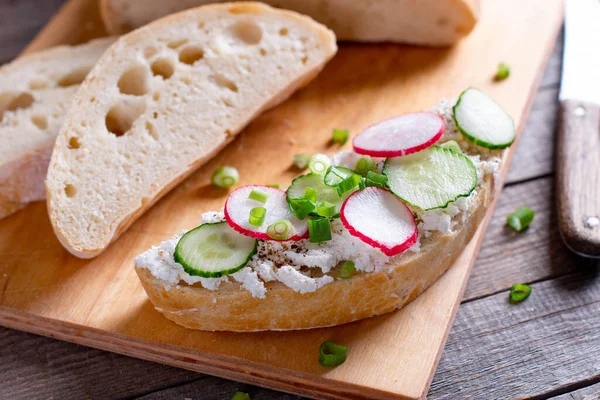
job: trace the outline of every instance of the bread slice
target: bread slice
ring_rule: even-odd
[[[346,40],[370,42],[403,42],[422,45],[445,46],[454,43],[471,31],[475,25],[479,15],[479,0],[385,0],[371,1],[349,0],[265,0],[264,2],[273,6],[296,11],[308,15],[331,28],[340,40]],[[108,31],[117,34],[124,33],[168,14],[203,4],[220,2],[220,0],[101,0],[101,13]]]
[[[107,38],[93,41],[87,44],[75,46],[62,46],[23,56],[0,68],[0,140],[3,144],[0,148],[0,218],[3,218],[25,207],[28,203],[45,199],[44,180],[55,138],[62,124],[65,114],[80,83],[95,64],[107,47],[113,42],[115,38]]]
[[[255,116],[285,100],[297,89],[312,80],[337,50],[334,33],[309,18],[290,11],[277,10],[260,3],[234,3],[204,6],[167,17],[122,37],[110,47],[83,83],[56,141],[46,181],[47,201],[51,223],[58,238],[71,253],[82,258],[94,257],[100,253],[139,216],[163,195],[232,140]]]
[[[209,290],[197,285],[188,285],[184,283],[174,286],[154,276],[150,270],[137,264],[135,269],[149,298],[156,308],[169,319],[188,328],[212,331],[238,331],[291,330],[333,326],[379,315],[401,308],[413,300],[435,282],[456,260],[476,232],[494,193],[494,180],[491,175],[486,175],[468,212],[454,218],[461,219],[453,233],[445,234],[436,231],[429,237],[421,237],[419,253],[406,252],[392,259],[390,267],[378,272],[357,272],[349,279],[333,281],[310,293],[301,294],[278,281],[265,282],[267,293],[266,298],[256,298],[238,283],[231,280],[220,285],[218,290]],[[334,269],[330,276],[337,275]]]

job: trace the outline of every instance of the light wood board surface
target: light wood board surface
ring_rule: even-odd
[[[197,225],[200,212],[221,207],[225,194],[208,186],[210,172],[222,163],[234,164],[242,174],[242,183],[288,183],[294,172],[286,170],[292,154],[301,151],[338,151],[327,146],[332,127],[344,127],[356,132],[370,123],[395,114],[431,106],[441,98],[455,96],[468,85],[477,86],[494,96],[509,112],[521,128],[540,71],[560,23],[560,1],[500,2],[484,1],[482,20],[475,33],[453,49],[430,49],[393,45],[345,45],[319,78],[285,104],[259,118],[217,158],[187,180],[135,224],[104,256],[91,261],[77,260],[64,252],[52,234],[43,204],[37,204],[0,223],[0,289],[0,324],[172,365],[315,397],[346,398],[417,398],[425,395],[483,233],[479,232],[454,267],[429,290],[401,312],[336,328],[290,333],[233,334],[196,332],[177,327],[151,308],[132,268],[132,257],[177,231]],[[72,0],[34,43],[36,49],[73,39],[78,33],[68,34],[68,26],[81,27],[88,2]],[[345,364],[335,369],[326,369],[315,363],[317,346],[327,338],[350,346],[351,355]],[[490,80],[498,61],[506,61],[514,71],[510,79],[499,85]]]

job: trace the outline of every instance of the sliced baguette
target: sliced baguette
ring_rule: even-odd
[[[232,140],[255,116],[285,100],[297,89],[310,81],[336,52],[335,37],[331,31],[307,17],[289,11],[277,10],[259,3],[235,3],[204,6],[167,17],[120,38],[104,55],[82,85],[59,133],[51,160],[46,183],[48,208],[51,222],[58,238],[71,253],[82,258],[94,257],[100,253],[139,216],[163,195]]]
[[[473,236],[484,216],[494,191],[492,175],[487,175],[463,223],[451,234],[436,233],[427,238],[421,237],[420,253],[406,252],[393,259],[390,269],[371,273],[355,273],[350,279],[336,280],[310,293],[301,294],[277,281],[266,282],[267,295],[265,299],[255,298],[238,283],[231,281],[224,283],[215,292],[196,285],[179,284],[175,286],[152,275],[149,269],[136,265],[135,269],[149,298],[156,308],[169,319],[188,328],[212,331],[246,331],[306,329],[338,325],[387,313],[400,308],[412,301],[436,281],[456,260]]]
[[[335,33],[339,40],[346,40],[372,42],[377,41],[403,42],[422,45],[445,46],[454,43],[471,31],[475,25],[479,15],[479,0],[386,0],[368,1],[346,0],[265,0],[264,2],[273,6],[291,10],[308,15],[331,28]],[[121,34],[143,25],[171,13],[204,4],[222,2],[222,0],[102,0],[100,4],[102,17],[109,32]]]
[[[23,56],[0,68],[0,140],[3,144],[0,148],[0,219],[5,217],[25,207],[28,203],[45,199],[44,181],[55,138],[59,130],[72,99],[80,83],[95,64],[107,47],[113,42],[115,38],[107,38],[93,41],[87,44],[75,46],[62,46]]]

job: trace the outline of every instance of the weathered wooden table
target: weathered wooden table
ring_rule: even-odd
[[[559,237],[554,207],[553,162],[562,43],[559,38],[547,68],[491,223],[428,396],[432,399],[478,399],[521,398],[600,399],[600,286],[598,262],[577,257],[566,250]],[[114,399],[129,398],[160,399],[229,399],[238,390],[249,392],[253,399],[297,399],[297,397],[220,379],[7,329],[0,328],[0,399]],[[58,8],[64,0],[0,0],[0,64],[9,61],[25,46]],[[505,228],[505,216],[523,203],[536,210],[535,222],[526,233],[516,234]],[[524,303],[512,305],[507,302],[507,290],[514,283],[529,283],[534,288],[531,297]]]

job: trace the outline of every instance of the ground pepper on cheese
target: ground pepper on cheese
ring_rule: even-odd
[[[231,275],[218,278],[203,278],[187,274],[181,265],[175,262],[173,256],[175,248],[183,232],[140,255],[135,258],[135,266],[147,269],[157,278],[164,282],[164,286],[168,290],[183,283],[190,285],[198,284],[209,290],[217,290],[221,284],[232,280],[238,283],[255,297],[266,298],[267,294],[266,282],[278,281],[295,291],[302,294],[316,291],[321,287],[336,280],[332,270],[346,260],[354,261],[356,270],[368,273],[382,271],[393,260],[378,249],[372,247],[350,234],[339,220],[332,221],[332,240],[320,243],[311,243],[306,239],[294,242],[259,241],[257,252],[244,268]],[[427,238],[435,231],[450,235],[456,226],[463,223],[469,216],[469,210],[485,175],[491,174],[495,178],[501,162],[498,151],[490,151],[468,142],[457,129],[452,116],[452,106],[456,101],[443,101],[431,111],[438,113],[444,120],[446,129],[438,144],[452,139],[457,142],[465,154],[473,161],[478,173],[478,187],[467,197],[461,197],[444,208],[425,211],[415,208],[411,208],[417,220],[419,235],[419,241],[406,251],[419,252],[421,238]],[[352,151],[344,151],[333,155],[332,164],[353,169],[360,156]],[[201,224],[224,221],[223,211],[202,213]],[[379,173],[383,167],[384,158],[374,158]]]

